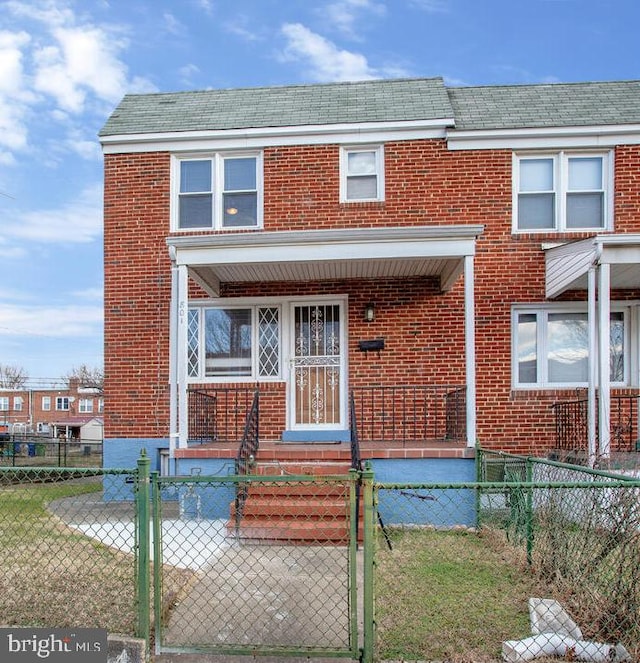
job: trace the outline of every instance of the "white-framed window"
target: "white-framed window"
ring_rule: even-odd
[[[1,397],[0,398],[0,411],[8,412],[9,411],[9,407],[10,401],[9,397],[3,397],[5,396]]]
[[[98,413],[103,413],[104,411],[104,400],[103,398],[99,398],[98,401]]]
[[[84,398],[79,400],[79,404],[78,409],[79,413],[93,413],[93,399],[88,399]]]
[[[281,307],[277,305],[220,305],[196,307],[189,309],[187,341],[187,370],[189,378],[196,380],[210,379],[215,380],[259,380],[279,379],[281,375]]]
[[[561,232],[607,230],[613,229],[613,197],[612,156],[610,152],[561,152],[556,153],[518,154],[514,155],[513,173],[514,185],[513,207],[514,208],[514,232]]]
[[[70,402],[69,397],[56,397],[56,402],[55,409],[58,411],[69,411]]]
[[[14,397],[14,411],[22,411],[23,409],[23,405],[24,401],[23,397],[19,396],[15,396],[17,397]]]
[[[51,397],[49,396],[43,396],[42,399],[42,410],[45,411],[50,411],[51,409]]]
[[[172,175],[172,229],[176,231],[191,230],[249,228],[262,227],[263,188],[262,157],[261,153],[214,153],[216,154],[176,156],[173,160]]]
[[[557,387],[575,387],[586,386],[588,382],[588,323],[586,309],[577,307],[544,307],[524,306],[514,308],[512,314],[513,346],[512,364],[513,368],[513,383],[516,388]],[[629,384],[630,351],[629,332],[631,311],[628,307],[610,311],[610,379],[612,384],[620,386]]]
[[[382,146],[363,146],[359,147],[342,147],[340,154],[340,202],[355,202],[380,201],[384,200],[384,152]]]

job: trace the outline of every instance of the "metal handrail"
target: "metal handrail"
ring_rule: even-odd
[[[255,466],[259,445],[259,390],[255,389],[252,404],[248,412],[243,434],[235,461],[235,471],[236,475],[246,475],[251,474]],[[243,515],[245,503],[248,497],[249,490],[247,482],[243,481],[237,483],[235,501],[235,515],[236,535],[239,535],[240,522]]]

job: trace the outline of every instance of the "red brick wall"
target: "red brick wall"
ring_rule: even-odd
[[[478,242],[476,261],[477,404],[478,438],[483,445],[530,453],[550,447],[554,425],[548,405],[575,392],[511,392],[511,304],[544,302],[544,257],[540,247],[544,240],[575,239],[585,235],[512,235],[511,151],[448,151],[442,139],[385,143],[385,202],[340,204],[339,199],[339,147],[334,145],[269,148],[264,153],[265,230],[422,225],[483,224],[486,230]],[[105,159],[105,355],[106,437],[166,437],[168,430],[168,347],[169,263],[165,240],[169,232],[169,158],[168,154],[107,155]],[[349,294],[350,382],[355,385],[372,383],[455,383],[464,381],[463,279],[449,293],[440,296],[431,281],[345,282],[297,284],[229,285],[223,293],[228,296],[255,294]],[[616,149],[615,172],[616,231],[640,232],[639,147],[627,146]],[[387,347],[379,358],[356,351],[358,339],[384,335]],[[377,319],[371,326],[361,322],[361,310],[368,300],[376,301]],[[280,415],[275,412],[264,417],[280,427]],[[571,293],[564,298],[583,298],[581,294]],[[277,395],[279,386],[269,387]]]

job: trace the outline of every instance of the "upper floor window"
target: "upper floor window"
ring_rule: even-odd
[[[280,308],[276,306],[257,306],[235,307],[216,306],[189,309],[187,343],[188,373],[190,378],[220,378],[261,379],[276,378],[280,376],[281,357]]]
[[[104,411],[104,400],[105,399],[102,398],[98,399],[98,411],[99,413],[103,413]]]
[[[561,152],[553,154],[521,155],[514,158],[514,225],[516,231],[554,231],[607,230],[612,228],[612,215],[611,206],[612,185],[609,153],[576,153]]]
[[[56,404],[55,409],[58,411],[68,411],[70,402],[68,397],[56,397]]]
[[[518,387],[544,387],[585,386],[588,381],[588,321],[586,311],[574,309],[540,308],[523,307],[514,311],[513,329],[514,335],[513,349],[514,384]],[[628,311],[611,311],[610,320],[610,379],[612,383],[620,385],[628,383],[628,344],[626,340],[628,324]]]
[[[49,411],[51,408],[51,397],[49,396],[43,396],[42,399],[42,410],[45,411]]]
[[[78,411],[81,413],[93,413],[93,399],[79,399],[79,407]]]
[[[19,396],[15,397],[14,398],[14,410],[17,411],[22,411],[23,409],[23,398]]]
[[[384,171],[383,150],[382,146],[372,147],[345,148],[341,149],[341,165],[340,196],[341,202],[375,201],[384,201]]]
[[[262,222],[262,171],[260,154],[216,154],[212,156],[192,158],[181,157],[175,160],[174,173],[173,229],[177,230],[241,228],[259,227]]]
[[[9,397],[0,397],[0,411],[9,411]]]

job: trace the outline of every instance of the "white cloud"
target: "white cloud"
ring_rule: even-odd
[[[32,336],[41,337],[73,337],[94,336],[101,331],[101,326],[103,322],[103,306],[84,306],[75,304],[59,306],[41,305],[18,305],[0,302],[0,335]]]
[[[188,87],[191,87],[196,76],[198,76],[201,72],[200,68],[196,64],[190,63],[185,65],[179,69],[179,72],[182,84]]]
[[[195,0],[195,5],[204,11],[207,15],[213,15],[214,8],[213,3],[209,0]]]
[[[73,113],[83,113],[87,92],[92,92],[99,100],[116,101],[123,95],[127,87],[127,69],[124,63],[118,59],[117,54],[125,45],[124,41],[100,28],[84,26],[82,27],[58,28],[53,31],[55,45],[49,45],[35,51],[34,58],[37,65],[34,82],[36,89],[55,98],[60,108]]]
[[[88,288],[70,293],[75,297],[90,300],[103,301],[103,288],[95,288]]]
[[[371,79],[377,77],[375,70],[371,68],[363,55],[340,49],[332,42],[310,30],[300,23],[288,23],[283,25],[282,32],[287,40],[287,44],[282,57],[288,61],[297,60],[306,61],[310,68],[308,74],[314,81],[342,81]]]
[[[447,13],[450,9],[450,0],[410,0],[410,5],[426,11],[430,13]]]
[[[93,242],[101,236],[102,230],[102,190],[100,186],[96,185],[83,190],[76,199],[58,209],[44,210],[33,210],[20,214],[15,215],[3,225],[4,237],[10,240],[27,240],[34,242],[49,244],[62,243],[86,243]]]
[[[378,16],[384,15],[386,11],[385,4],[371,0],[335,0],[319,10],[335,28],[345,35],[353,39],[359,39],[355,29],[356,22],[364,12],[372,13]]]
[[[249,29],[249,18],[245,15],[241,14],[234,17],[233,21],[229,21],[225,23],[225,29],[230,33],[240,37],[246,41],[252,42],[261,40],[262,36],[257,32]]]
[[[165,12],[163,15],[164,22],[166,31],[173,35],[180,36],[185,36],[188,32],[186,26],[173,14],[169,12]]]
[[[157,87],[142,77],[130,78],[128,68],[121,55],[129,45],[124,26],[92,23],[74,12],[67,0],[41,0],[37,2],[10,1],[0,3],[0,12],[7,17],[7,25],[11,17],[29,25],[15,32],[0,31],[0,163],[6,165],[14,163],[10,156],[13,152],[24,151],[28,146],[32,119],[41,116],[45,107],[47,116],[55,121],[69,123],[69,117],[78,117],[88,111],[104,116],[106,106],[110,107],[128,91],[137,92],[155,91]],[[67,146],[77,153],[88,156],[88,145],[71,143]]]

